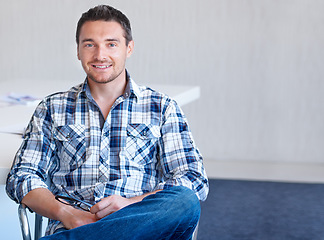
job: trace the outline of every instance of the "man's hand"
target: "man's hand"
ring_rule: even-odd
[[[117,211],[133,203],[140,201],[142,199],[136,200],[136,198],[132,198],[128,199],[118,195],[113,195],[108,197],[104,198],[99,202],[93,206],[91,207],[90,212],[95,215],[97,219],[100,219]]]
[[[140,196],[138,196],[131,198],[126,198],[118,195],[114,195],[104,198],[99,202],[93,206],[91,207],[90,212],[95,215],[98,220],[104,218],[104,217],[113,213],[131,204],[142,201],[144,197],[148,196],[149,195],[154,194],[161,190],[155,190],[157,191],[147,193]]]
[[[94,214],[68,206],[68,207],[63,210],[61,210],[61,219],[60,219],[66,229],[71,229],[82,226],[88,224],[96,222],[97,220],[96,216]]]

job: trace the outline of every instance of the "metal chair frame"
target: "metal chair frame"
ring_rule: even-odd
[[[20,204],[18,208],[18,215],[21,229],[22,235],[23,240],[31,240],[31,234],[30,227],[27,214],[26,207],[27,209],[26,205],[22,204]],[[36,213],[35,214],[35,222],[34,235],[34,239],[37,240],[42,237],[42,225],[43,217],[40,215]]]

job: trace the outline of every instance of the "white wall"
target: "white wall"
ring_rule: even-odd
[[[0,59],[1,81],[10,81],[14,78],[32,82],[33,78],[46,81],[83,80],[84,75],[76,56],[76,48],[74,39],[76,23],[82,12],[99,3],[109,3],[125,12],[131,20],[135,41],[135,52],[128,64],[128,69],[137,82],[200,85],[202,93],[200,100],[184,107],[197,142],[203,154],[208,161],[243,161],[294,163],[324,163],[324,84],[323,80],[324,72],[324,1],[319,0],[176,0],[153,1],[149,0],[99,1],[73,0],[66,1],[62,0],[17,0],[7,1],[1,0],[0,17],[0,40],[1,52]],[[5,195],[1,194],[0,204],[4,202]]]
[[[3,1],[0,11],[0,24],[2,52],[0,56],[1,81],[42,79],[46,81],[61,81],[69,79],[83,79],[84,75],[76,56],[76,48],[74,39],[76,23],[81,13],[98,3],[109,3],[125,12],[132,22],[135,41],[135,53],[127,65],[134,79],[140,82],[186,84],[201,85],[202,95],[200,100],[184,108],[201,150],[206,158],[221,160],[244,160],[302,162],[324,162],[324,123],[324,108],[321,103],[324,99],[324,82],[321,78],[324,74],[323,62],[324,58],[324,2],[320,0],[283,0],[279,1],[265,0],[177,0],[154,1],[146,0],[112,1],[44,0],[14,1]]]

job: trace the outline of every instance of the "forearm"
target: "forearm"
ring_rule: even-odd
[[[159,155],[163,172],[163,180],[157,185],[155,189],[164,189],[173,186],[184,186],[194,191],[199,199],[203,201],[206,199],[208,192],[208,181],[206,172],[203,163],[203,158],[195,143],[189,127],[188,122],[179,106],[173,101],[168,107],[165,114],[165,121],[163,122],[161,130],[162,136],[159,141],[160,149]]]
[[[22,203],[26,205],[34,211],[43,216],[62,222],[66,229],[70,229],[78,227],[87,224],[95,222],[97,220],[94,214],[73,208],[73,207],[66,205],[57,201],[52,193],[47,189],[41,188],[37,188],[28,193],[23,199]]]
[[[22,199],[22,203],[26,205],[31,209],[41,215],[47,217],[51,219],[58,220],[60,221],[60,216],[66,206],[55,199],[55,197],[48,189],[42,188],[38,188],[31,191]]]

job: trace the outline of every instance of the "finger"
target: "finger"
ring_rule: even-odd
[[[115,212],[116,211],[110,208],[111,207],[107,207],[102,210],[97,212],[95,215],[98,220],[103,218]]]
[[[90,208],[90,212],[93,214],[95,214],[105,208],[110,204],[109,201],[109,199],[107,198],[103,198],[103,199],[94,205]]]
[[[92,207],[90,210],[90,212],[95,214],[98,219],[100,219],[117,211],[121,208],[121,200],[125,199],[117,195],[113,195],[103,199]]]
[[[116,200],[116,198],[113,194],[113,196],[109,196],[102,199],[97,203],[91,207],[90,212],[94,214],[95,214],[105,209],[110,207]]]

